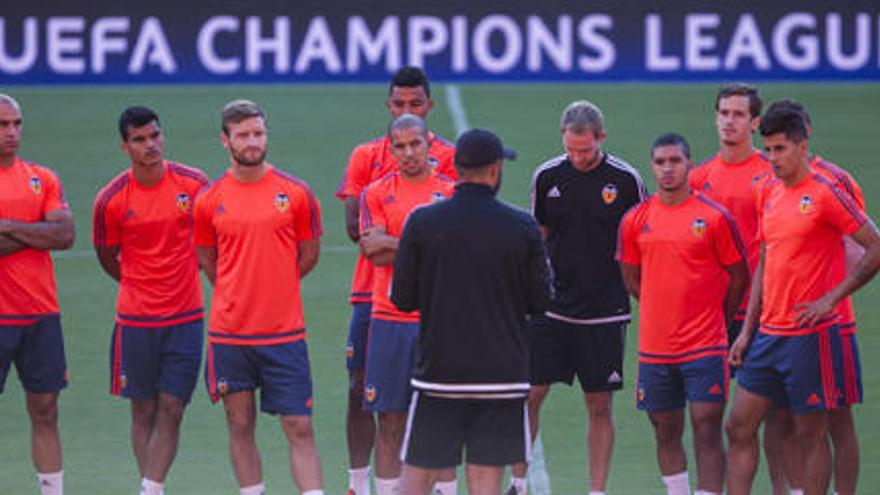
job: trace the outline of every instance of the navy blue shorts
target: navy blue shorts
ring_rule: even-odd
[[[50,393],[59,391],[67,385],[67,370],[62,333],[59,315],[50,315],[28,325],[0,325],[0,393],[2,393],[10,366],[14,362],[24,390],[31,393]]]
[[[843,401],[841,405],[847,406],[857,404],[863,402],[863,390],[860,357],[856,334],[849,332],[841,335],[842,346],[841,347],[841,362],[842,366],[840,379],[843,384]]]
[[[188,403],[196,386],[201,359],[203,336],[203,320],[199,319],[185,323],[160,327],[138,327],[115,324],[111,341],[110,358],[111,394],[135,400],[156,400],[160,391]]]
[[[297,341],[274,345],[252,346],[209,343],[205,373],[208,390],[213,402],[217,402],[223,395],[260,388],[260,408],[264,413],[291,416],[310,416],[312,412],[312,382],[306,341],[302,339]]]
[[[784,336],[767,334],[760,330],[756,332],[745,359],[737,374],[738,385],[750,392],[770,399],[780,407],[788,408],[795,414],[836,408],[843,401],[841,346],[839,329],[835,324],[824,329],[808,334]]]
[[[366,351],[370,321],[372,304],[368,302],[358,302],[352,304],[352,312],[349,325],[347,345],[346,346],[346,365],[348,370],[361,370],[365,368],[366,355]]]
[[[650,412],[659,412],[685,409],[686,402],[725,403],[728,391],[729,379],[726,356],[708,356],[694,360],[676,364],[639,363],[637,383],[637,408]]]
[[[371,322],[367,349],[364,394],[364,410],[370,412],[398,412],[407,411],[411,395],[410,381],[416,361],[419,330],[419,323],[395,322],[373,318]]]

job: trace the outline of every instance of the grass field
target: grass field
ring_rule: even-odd
[[[91,251],[91,205],[97,190],[128,164],[118,145],[116,118],[123,107],[140,102],[155,108],[162,118],[168,158],[202,168],[215,178],[227,167],[227,156],[219,141],[219,110],[226,101],[240,96],[256,100],[269,112],[270,161],[308,181],[323,205],[325,234],[320,264],[302,284],[316,394],[315,425],[324,467],[326,494],[340,494],[345,489],[347,461],[343,427],[346,384],[343,353],[349,310],[346,300],[355,252],[344,233],[342,206],[333,194],[352,147],[379,134],[387,123],[383,86],[218,86],[190,87],[11,88],[23,106],[25,129],[21,155],[54,168],[63,179],[76,219],[78,238],[74,249],[55,258],[71,381],[59,402],[68,494],[136,494],[139,478],[128,440],[128,403],[108,395],[108,348],[117,288],[101,271]],[[560,153],[561,145],[557,127],[559,111],[573,99],[590,98],[605,111],[609,136],[605,146],[639,167],[649,184],[653,184],[646,167],[649,143],[661,132],[675,130],[690,138],[696,158],[708,157],[716,147],[712,108],[715,85],[467,85],[459,87],[471,125],[493,128],[519,152],[519,161],[506,165],[502,198],[526,206],[531,171],[543,158]],[[880,85],[764,85],[764,98],[795,97],[807,105],[814,120],[814,151],[848,168],[862,184],[872,216],[880,214],[873,192],[880,190],[880,140],[876,136],[880,102]],[[227,455],[226,434],[222,408],[210,406],[201,381],[184,421],[180,450],[168,480],[168,494],[238,493]],[[646,418],[635,410],[633,398],[636,326],[630,328],[626,385],[616,402],[617,442],[609,489],[612,494],[664,493],[654,458],[653,436]],[[553,494],[586,493],[585,415],[579,392],[560,386],[551,393],[542,416],[542,435]],[[861,493],[872,493],[880,483],[880,347],[880,282],[875,282],[858,295],[863,370],[867,402],[855,411],[862,443]],[[0,401],[0,494],[37,493],[29,455],[29,433],[20,384],[12,372]],[[275,419],[261,414],[258,432],[268,493],[292,493],[284,439]],[[433,130],[452,139],[455,133],[441,85],[434,87],[436,106],[429,120]],[[763,470],[754,492],[770,493]]]

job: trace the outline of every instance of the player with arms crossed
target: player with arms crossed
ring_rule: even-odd
[[[701,194],[692,192],[688,185],[688,173],[692,166],[688,144],[679,134],[666,134],[658,138],[653,145],[651,166],[658,188],[658,194],[630,210],[621,223],[618,257],[627,289],[639,302],[639,359],[637,407],[647,412],[655,431],[658,464],[669,495],[690,495],[686,453],[682,442],[685,405],[689,405],[697,470],[697,495],[722,494],[724,485],[724,452],[722,436],[722,422],[728,389],[727,328],[749,284],[749,273],[744,245],[735,223],[727,210]]]
[[[164,159],[164,138],[156,112],[142,106],[133,106],[124,110],[119,119],[122,151],[130,158],[130,169],[118,175],[98,193],[94,206],[93,241],[98,259],[105,272],[119,283],[116,320],[111,345],[111,393],[131,400],[131,440],[141,477],[141,493],[146,495],[164,494],[164,481],[177,451],[180,423],[197,381],[202,352],[203,306],[198,261],[192,239],[193,230],[192,205],[197,193],[210,182],[203,172]]]

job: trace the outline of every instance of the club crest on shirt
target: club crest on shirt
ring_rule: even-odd
[[[36,195],[40,195],[42,192],[42,188],[43,186],[41,181],[38,177],[34,176],[29,179],[28,182],[29,189]]]
[[[190,212],[192,204],[192,200],[190,196],[186,193],[180,193],[177,197],[176,202],[178,207],[182,212],[186,213]]]
[[[814,203],[812,197],[808,195],[804,195],[801,199],[799,204],[799,208],[801,213],[806,215],[812,211],[814,207]]]
[[[282,192],[277,194],[274,199],[274,204],[276,208],[279,212],[286,212],[290,205],[290,200],[287,194]]]
[[[445,197],[442,193],[438,192],[436,192],[432,194],[431,199],[431,203],[441,201],[445,199]]]
[[[377,396],[377,391],[374,385],[367,385],[365,388],[365,397],[368,402],[373,402],[376,400]]]
[[[691,228],[694,235],[701,239],[705,234],[707,225],[704,219],[700,218],[698,218],[693,221]]]
[[[604,186],[601,193],[603,201],[607,204],[613,203],[616,199],[618,195],[618,190],[616,185],[609,183]]]
[[[427,161],[431,167],[436,167],[439,165],[439,161],[437,158],[429,156]]]

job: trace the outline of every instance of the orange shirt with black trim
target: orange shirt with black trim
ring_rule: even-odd
[[[26,247],[18,251],[0,258],[0,326],[16,326],[33,324],[43,317],[59,313],[53,265],[49,251]],[[47,213],[59,210],[69,210],[69,206],[64,196],[62,184],[53,171],[37,164],[16,157],[10,167],[0,167],[0,219],[32,223],[45,221]]]
[[[455,184],[453,180],[439,173],[435,169],[428,178],[418,183],[410,182],[401,177],[399,172],[388,175],[368,186],[361,195],[361,231],[373,227],[383,227],[388,235],[399,238],[402,233],[405,222],[411,212],[421,206],[445,199],[453,194]],[[372,317],[391,321],[419,323],[419,312],[402,312],[389,300],[390,290],[393,274],[393,269],[391,265],[374,267],[372,294]]]
[[[273,345],[305,339],[305,322],[302,308],[298,259],[298,242],[320,238],[322,231],[320,205],[305,182],[267,164],[264,175],[254,183],[241,182],[229,171],[212,185],[201,192],[195,201],[195,244],[199,247],[217,247],[217,270],[209,324],[209,342],[220,344],[249,345]]]
[[[865,213],[865,202],[863,193],[859,184],[849,173],[837,165],[816,156],[811,159],[810,166],[818,173],[832,180],[839,188],[850,196],[861,211]],[[840,315],[839,323],[842,334],[852,334],[856,332],[856,318],[851,296],[847,296],[838,306],[837,310]],[[842,246],[841,255],[835,260],[833,270],[835,280],[842,281],[847,277],[846,260],[846,249]]]
[[[734,220],[726,209],[699,193],[694,193],[678,205],[666,205],[656,195],[630,210],[622,220],[619,232],[617,259],[622,263],[641,267],[639,318],[639,361],[649,363],[679,363],[716,355],[724,356],[727,351],[727,338],[723,310],[723,301],[728,285],[725,267],[746,260],[744,243]]]
[[[799,335],[818,331],[839,320],[836,312],[824,318],[813,327],[799,327],[796,323],[796,313],[794,308],[797,304],[814,301],[832,289],[840,281],[834,274],[834,263],[842,254],[842,236],[853,234],[868,220],[850,196],[827,178],[811,169],[811,173],[797,184],[787,188],[779,179],[771,180],[760,188],[758,197],[759,219],[759,238],[765,247],[762,312],[760,331],[776,335]]]
[[[198,261],[193,243],[193,202],[199,191],[211,182],[202,171],[166,160],[163,165],[164,173],[159,183],[149,188],[139,184],[130,169],[121,173],[111,181],[98,193],[93,210],[93,242],[96,247],[119,247],[120,281],[117,302],[117,323],[128,326],[155,327],[174,325],[201,319],[203,315],[203,301]]]
[[[756,151],[740,163],[728,163],[717,154],[690,172],[689,179],[691,188],[713,200],[728,210],[738,226],[746,247],[749,267],[751,272],[756,268],[759,256],[759,246],[757,238],[758,222],[758,214],[756,206],[756,188],[772,176],[772,165],[762,152]],[[744,318],[749,296],[747,291],[735,317],[740,320]]]
[[[397,162],[391,152],[391,144],[388,135],[357,146],[353,151],[336,195],[343,201],[350,197],[359,197],[364,189],[373,182],[389,174],[397,171]],[[458,178],[454,166],[454,146],[443,138],[429,132],[429,161],[439,173],[454,180]],[[350,303],[370,302],[373,283],[373,265],[363,255],[359,254],[352,279]]]

